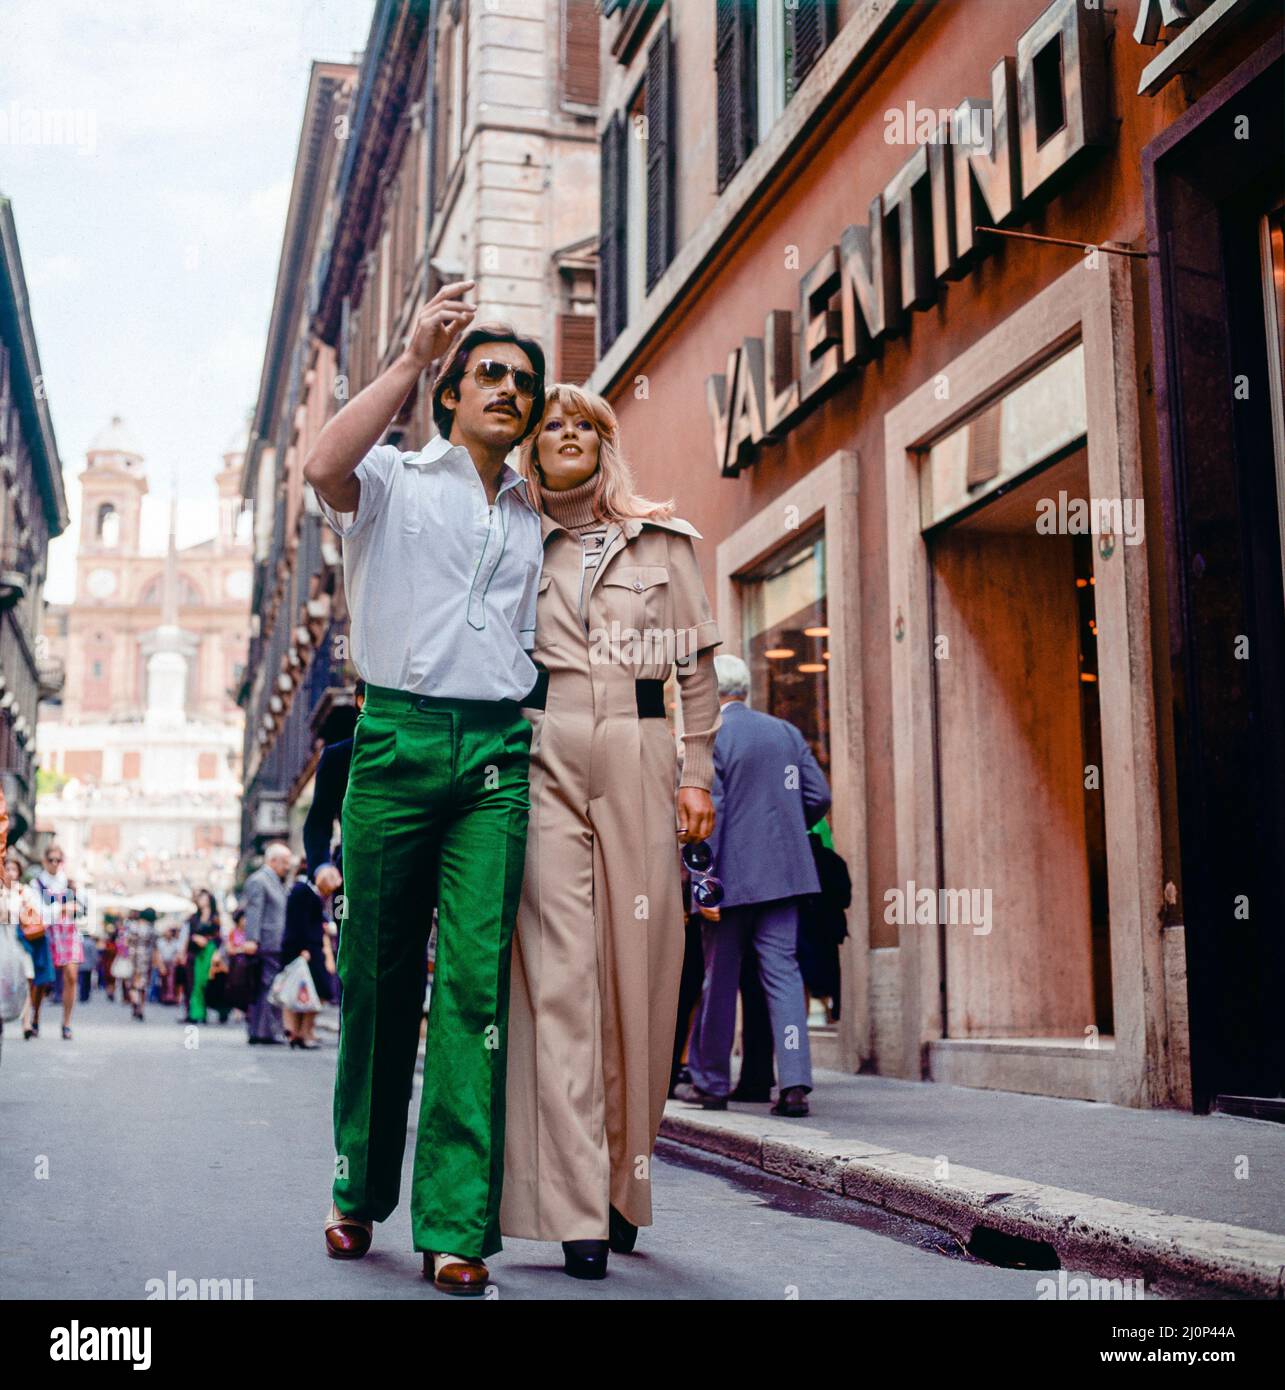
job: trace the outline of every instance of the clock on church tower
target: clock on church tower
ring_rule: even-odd
[[[86,581],[85,586],[89,594],[96,599],[104,600],[110,598],[116,593],[118,586],[117,576],[113,570],[102,567],[97,567],[89,571]]]

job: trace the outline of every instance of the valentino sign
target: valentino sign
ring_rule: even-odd
[[[884,337],[900,331],[911,312],[933,304],[939,282],[966,276],[979,254],[977,226],[1002,226],[1018,220],[1026,204],[1087,148],[1106,143],[1110,134],[1102,15],[1096,0],[1056,0],[1018,39],[1016,58],[1005,57],[992,69],[990,100],[968,99],[933,122],[929,135],[870,204],[866,225],[849,225],[799,281],[798,309],[769,311],[762,338],[747,338],[729,356],[726,374],[707,378],[707,394],[719,471],[734,476],[762,443],[778,438],[812,406],[824,385],[871,360]]]

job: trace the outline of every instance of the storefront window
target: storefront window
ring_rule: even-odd
[[[825,537],[821,527],[743,578],[743,650],[752,675],[751,706],[789,721],[803,732],[828,779],[830,775],[830,712],[827,676],[830,657],[825,578]]]
[[[750,706],[792,723],[804,734],[825,776],[831,781],[829,685],[830,635],[826,595],[824,527],[818,527],[742,578],[743,652],[751,673]],[[810,1030],[832,1030],[839,1016],[841,955],[834,941],[817,939],[805,929],[800,933],[799,960],[809,1004],[808,1022]]]

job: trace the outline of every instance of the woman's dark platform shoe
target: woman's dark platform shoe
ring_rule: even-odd
[[[612,1206],[609,1211],[609,1243],[611,1251],[624,1254],[633,1252],[638,1234],[638,1227],[628,1221]]]
[[[606,1278],[609,1241],[600,1239],[563,1241],[564,1271],[575,1278],[593,1280]]]

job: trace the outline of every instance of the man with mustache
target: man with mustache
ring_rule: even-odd
[[[446,1293],[482,1294],[488,1277],[484,1257],[501,1248],[498,1222],[503,1166],[510,946],[524,866],[531,726],[519,709],[537,679],[531,659],[542,552],[540,520],[506,455],[542,418],[545,362],[540,346],[504,325],[471,325],[475,309],[460,298],[475,282],[445,285],[419,313],[401,357],[327,423],[305,461],[304,472],[343,543],[353,662],[366,684],[342,815],[345,885],[338,968],[344,995],[334,1107],[336,1173],[325,1241],[332,1258],[360,1258],[370,1247],[372,1222],[385,1220],[397,1205],[422,1004],[426,944],[433,906],[438,910],[438,945],[415,1154],[411,1212],[415,1249],[424,1253],[424,1276]],[[428,366],[442,358],[431,395],[439,435],[416,454],[377,444]]]

